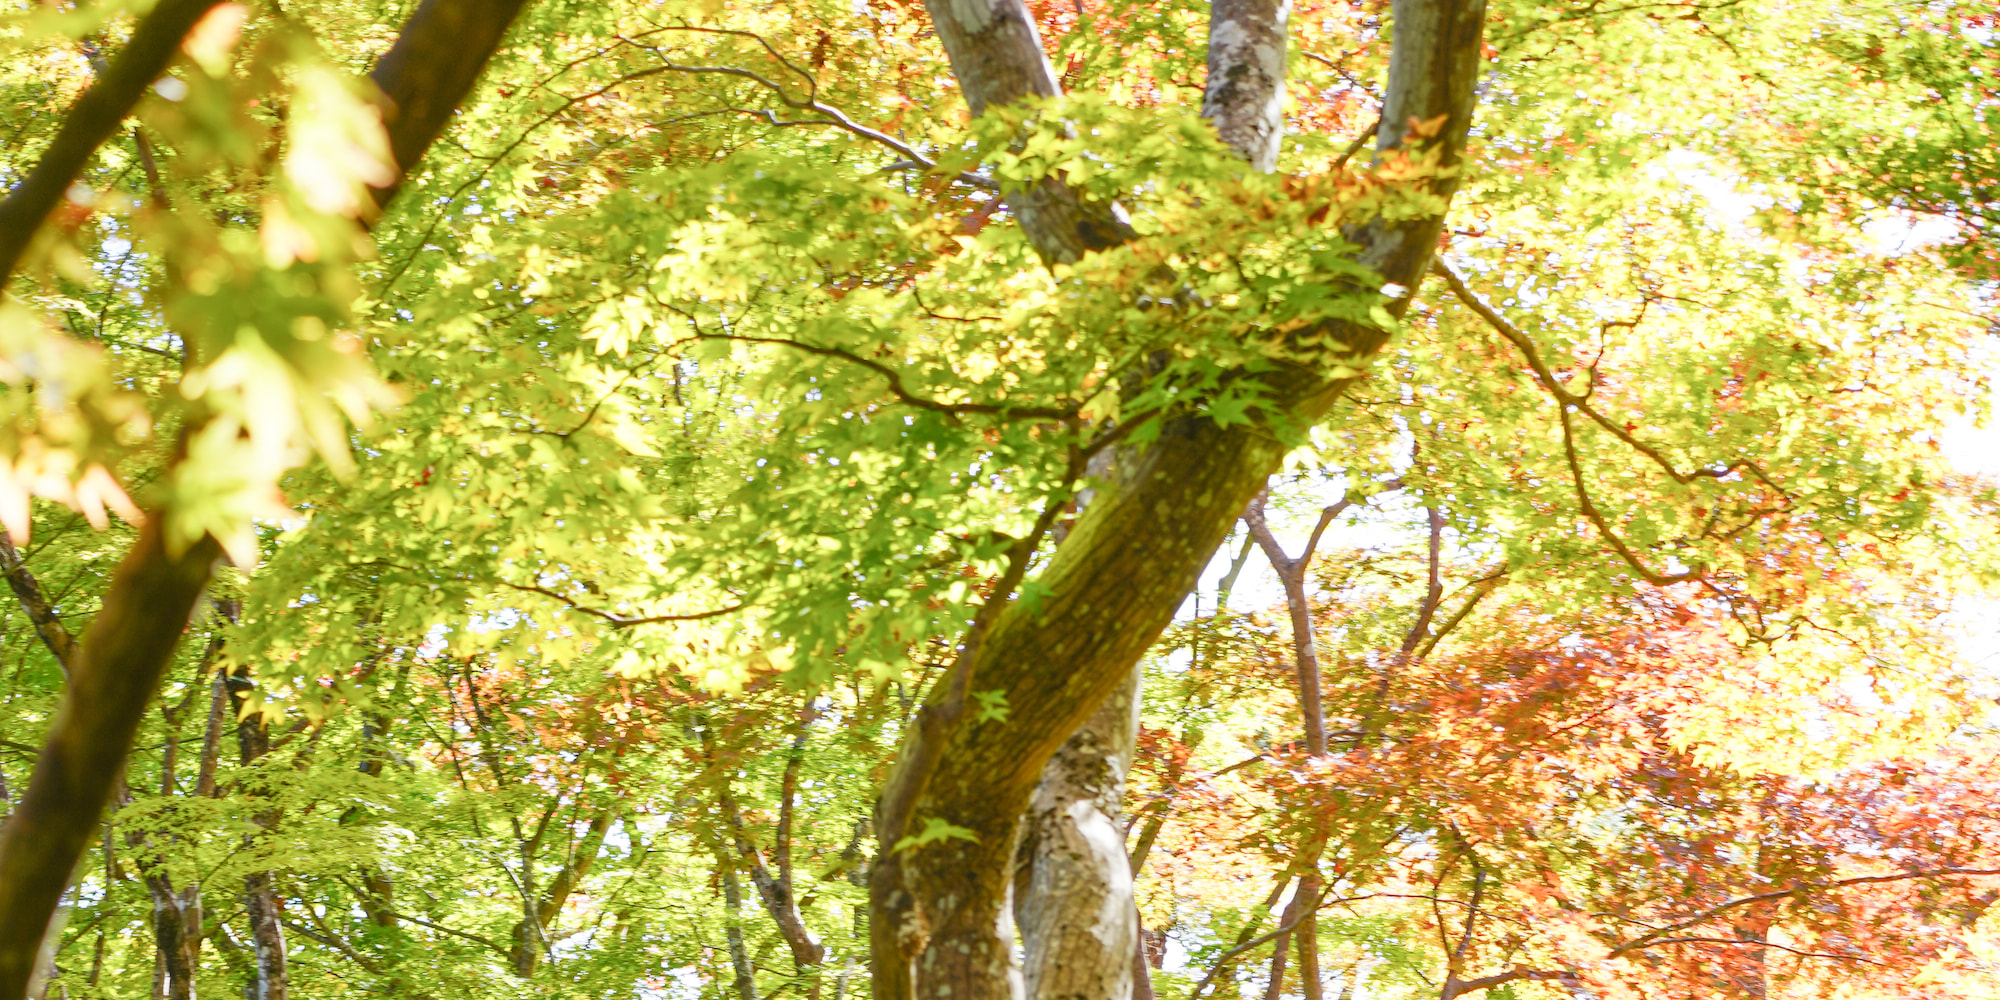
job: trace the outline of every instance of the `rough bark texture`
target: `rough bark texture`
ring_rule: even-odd
[[[1201,114],[1213,122],[1224,143],[1246,157],[1257,170],[1267,172],[1275,169],[1283,132],[1287,28],[1291,5],[1289,0],[1217,0],[1211,6],[1207,62],[1208,76]]]
[[[65,693],[21,801],[0,830],[0,1000],[20,1000],[27,995],[58,902],[111,794],[138,726],[220,552],[213,539],[204,539],[180,553],[169,552],[159,529],[164,516],[156,511],[122,562],[102,607],[80,645]],[[425,0],[372,77],[393,105],[387,128],[400,175],[412,169],[472,86],[526,0]],[[54,145],[30,177],[53,176],[10,194],[0,223],[0,283],[9,276],[27,240],[54,202],[40,206],[49,182],[58,196],[170,58],[186,32],[213,3],[205,0],[164,0],[142,22],[132,44],[69,113]],[[375,199],[383,204],[393,192],[381,191]]]
[[[1038,31],[1024,0],[927,0],[925,4],[973,115],[1026,98],[1060,96],[1061,86],[1043,50]],[[1053,262],[1075,261],[1086,252],[1116,246],[1131,235],[1115,206],[1091,204],[1057,180],[1051,178],[1033,188],[1008,195],[1008,205],[1043,258]]]
[[[1142,676],[1136,666],[1127,682],[1071,736],[1046,765],[1024,824],[1021,863],[1015,888],[1015,910],[1025,946],[1024,984],[1028,998],[1151,998],[1152,988],[1132,883],[1139,870],[1126,862],[1122,794],[1136,732]],[[1290,2],[1228,0],[1211,6],[1209,76],[1202,113],[1215,123],[1221,138],[1260,171],[1274,170],[1281,143],[1285,34]],[[1111,471],[1113,452],[1108,449],[1093,458],[1088,474],[1099,479]],[[1088,506],[1089,491],[1078,497],[1079,511]]]
[[[128,44],[67,112],[50,146],[25,179],[0,204],[0,295],[41,224],[62,200],[98,147],[114,133],[148,87],[165,72],[186,35],[219,0],[161,0],[137,25]]]
[[[1139,940],[1131,871],[1125,850],[1125,825],[1122,801],[1137,734],[1141,672],[1136,666],[1121,685],[1048,761],[1023,819],[1015,896],[1015,919],[1025,947],[1023,978],[1027,996],[1044,1000],[1127,1000],[1132,997]]]
[[[43,937],[71,875],[95,831],[136,731],[220,550],[207,539],[177,556],[167,553],[156,518],[148,524],[116,574],[102,609],[84,636],[71,676],[24,796],[0,834],[0,1000],[18,1000],[28,992]]]
[[[1012,606],[975,640],[953,677],[933,690],[886,786],[878,833],[885,850],[870,879],[877,1000],[929,997],[1009,1000],[1011,944],[1001,933],[1017,817],[1029,802],[1047,759],[1124,679],[1169,620],[1237,516],[1278,465],[1284,448],[1267,430],[1185,417],[1169,418],[1155,443],[1121,459],[1111,486],[1091,504],[1038,580],[1049,591],[1036,609]],[[1400,149],[1409,131],[1406,119],[1443,120],[1433,139],[1446,166],[1455,165],[1469,127],[1484,11],[1480,0],[1403,0],[1394,5],[1394,43],[1378,149]],[[1429,266],[1442,218],[1371,222],[1349,234],[1362,249],[1358,257],[1390,282],[1413,289]],[[1349,384],[1289,366],[1264,376],[1272,397],[1298,420],[1318,420]],[[1003,692],[1010,710],[1006,722],[976,721],[954,704],[967,690]],[[1357,356],[1370,357],[1387,342],[1385,330],[1344,325],[1332,330]],[[969,833],[897,852],[897,840],[935,820]],[[960,68],[996,54],[953,52],[953,64],[970,99],[976,77]],[[939,26],[948,47],[969,44],[963,30]],[[956,19],[960,5],[937,0],[930,9]],[[1447,200],[1456,183],[1444,177],[1429,183]],[[1388,303],[1393,314],[1407,308],[1407,296]]]
[[[77,655],[76,643],[54,607],[46,598],[36,578],[25,565],[20,554],[4,533],[0,533],[0,573],[4,573],[10,587],[42,642],[55,658],[66,676],[70,673],[72,665]]]

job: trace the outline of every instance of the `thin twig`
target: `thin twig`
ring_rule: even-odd
[[[2000,875],[2000,869],[1940,868],[1888,875],[1864,876],[1821,883],[1796,885],[1790,888],[1731,900],[1665,926],[1660,927],[1611,950],[1606,957],[1616,957],[1629,951],[1648,946],[1662,937],[1697,925],[1735,908],[1797,896],[1815,890],[1821,891],[1856,885],[1888,882],[1922,878]]]
[[[810,344],[784,338],[708,333],[698,330],[688,339],[728,341],[782,346],[825,357],[837,358],[866,368],[881,376],[888,382],[890,393],[904,404],[919,409],[954,416],[977,414],[1036,420],[1068,420],[1075,416],[1077,410],[1048,407],[977,403],[951,404],[912,395],[903,384],[901,373],[889,366],[842,349]],[[687,316],[686,312],[669,305],[668,308]],[[685,341],[676,341],[669,349]]]

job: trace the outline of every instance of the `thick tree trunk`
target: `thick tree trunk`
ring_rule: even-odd
[[[1122,795],[1136,735],[1142,676],[1136,665],[1129,679],[1065,743],[1045,767],[1024,825],[1014,907],[1025,946],[1024,986],[1029,998],[1151,998],[1152,990],[1132,883],[1138,872],[1126,857]],[[1285,34],[1290,0],[1226,0],[1211,7],[1209,77],[1202,114],[1214,122],[1222,139],[1261,171],[1273,170],[1281,143]],[[1110,471],[1113,452],[1106,450],[1094,459],[1089,474],[1100,478]],[[1029,229],[1039,220],[1023,217]]]
[[[1093,502],[1038,579],[1048,592],[1037,608],[1009,607],[974,639],[945,683],[937,685],[906,739],[884,792],[876,829],[884,851],[871,876],[871,935],[877,1000],[948,996],[954,1000],[1012,1000],[1011,943],[1001,932],[1018,816],[1030,800],[1047,760],[1118,685],[1165,626],[1234,520],[1279,464],[1283,448],[1264,428],[1225,427],[1194,416],[1170,419],[1147,449],[1122,456],[1111,487]],[[1378,149],[1401,149],[1413,119],[1442,125],[1430,138],[1447,168],[1455,166],[1469,126],[1485,8],[1481,0],[1403,0],[1395,4],[1394,42]],[[1391,284],[1414,289],[1429,265],[1443,219],[1436,217],[1373,222],[1349,234],[1362,248],[1357,257]],[[1301,367],[1284,367],[1263,377],[1274,401],[1300,421],[1317,421],[1350,384]],[[1002,692],[1010,711],[1005,722],[977,721],[962,708],[968,690]],[[1364,359],[1382,349],[1387,331],[1343,324],[1328,331]],[[976,79],[961,64],[1000,56],[999,52],[951,52],[970,100]],[[963,831],[918,847],[896,848],[904,836],[925,829]],[[948,48],[980,48],[960,26],[939,25]],[[1447,203],[1456,181],[1446,176],[1428,182]],[[1408,306],[1403,294],[1385,305],[1395,315]],[[940,20],[958,19],[961,5],[951,3]],[[990,12],[999,0],[965,0]]]
[[[115,577],[104,605],[84,637],[59,709],[46,737],[25,795],[0,832],[0,1000],[18,1000],[28,993],[46,930],[82,853],[90,841],[150,699],[170,661],[181,632],[205,584],[219,549],[207,540],[177,555],[167,553],[156,517],[147,526]]]
[[[120,565],[106,599],[87,634],[23,799],[0,830],[0,1000],[20,1000],[27,995],[60,897],[96,826],[147,706],[221,550],[209,537],[178,553],[168,550],[160,530],[165,514],[155,512]],[[472,86],[526,0],[424,0],[372,76],[392,105],[386,124],[399,175],[412,169]],[[165,0],[143,18],[127,51],[114,61],[107,76],[71,109],[50,152],[0,209],[0,286],[7,280],[35,227],[172,56],[183,36],[213,2]],[[385,203],[393,191],[380,191],[376,203]]]
[[[1133,994],[1135,959],[1140,944],[1131,870],[1126,853],[1122,801],[1137,734],[1141,672],[1136,666],[1123,683],[1048,761],[1024,817],[1015,890],[1015,918],[1026,950],[1023,977],[1027,997],[1051,1000],[1128,1000]]]

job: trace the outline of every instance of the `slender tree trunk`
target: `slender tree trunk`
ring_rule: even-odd
[[[608,808],[595,813],[582,836],[572,845],[565,862],[552,877],[546,889],[537,897],[532,885],[526,886],[529,903],[524,906],[524,915],[514,929],[514,944],[511,959],[515,973],[524,978],[533,976],[545,955],[548,930],[568,899],[596,861],[615,814]],[[524,878],[528,877],[529,869],[524,864]]]
[[[1283,130],[1287,34],[1290,0],[1216,0],[1211,5],[1207,75],[1202,114],[1214,123],[1223,142],[1246,157],[1258,172],[1275,171]]]
[[[1305,550],[1298,557],[1287,556],[1268,526],[1264,512],[1265,496],[1260,493],[1246,509],[1242,520],[1276,571],[1284,590],[1293,638],[1296,676],[1306,750],[1313,757],[1325,756],[1327,748],[1318,651],[1305,581],[1320,535],[1328,523],[1348,504],[1345,500],[1325,510]],[[1294,940],[1299,956],[1299,978],[1306,1000],[1321,1000],[1322,993],[1317,956],[1316,904],[1323,886],[1317,867],[1325,845],[1325,832],[1312,827],[1303,833],[1292,865],[1299,874],[1299,884],[1281,919],[1281,925],[1294,925],[1294,931],[1275,938],[1266,989],[1266,1000],[1276,1000],[1282,993],[1288,946]]]
[[[288,989],[286,942],[282,924],[282,908],[270,871],[256,871],[245,875],[243,900],[250,927],[256,974],[248,994],[249,1000],[286,1000]],[[269,753],[269,732],[264,717],[258,713],[244,714],[254,684],[244,670],[228,678],[238,716],[237,735],[240,763],[248,768]],[[276,826],[279,818],[275,810],[262,810],[252,819],[261,830],[268,832]]]
[[[734,984],[740,1000],[758,1000],[754,972],[740,923],[742,896],[740,882],[732,864],[726,857],[719,857],[723,887],[729,916],[725,931],[734,977]]]
[[[926,6],[972,114],[1027,98],[1060,96],[1061,88],[1024,0],[926,0]],[[1033,245],[1048,262],[1067,262],[1079,259],[1085,253],[1117,245],[1129,237],[1130,230],[1115,206],[1092,204],[1054,178],[1009,196],[1008,203]]]
[[[162,866],[144,878],[152,904],[154,938],[159,957],[160,989],[167,1000],[195,1000],[203,933],[203,901],[199,881],[177,889]],[[208,798],[214,795],[220,737],[227,709],[227,694],[219,670],[213,682],[194,791],[195,797]],[[170,737],[165,747],[161,787],[162,796],[173,794],[176,739]],[[136,847],[144,847],[144,838],[136,835],[127,838]],[[212,645],[207,659],[211,661],[218,649]]]

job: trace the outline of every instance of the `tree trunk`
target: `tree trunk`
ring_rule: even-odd
[[[163,868],[145,876],[144,880],[152,903],[154,940],[160,957],[161,995],[170,1000],[195,1000],[203,932],[203,903],[199,881],[177,890]],[[220,739],[229,699],[219,670],[213,683],[194,793],[197,797],[212,797],[215,790],[215,777]],[[178,742],[170,737],[166,746],[161,785],[162,795],[171,794],[174,781],[173,753]],[[145,839],[132,834],[127,842],[142,847]],[[209,661],[217,650],[212,644]]]
[[[104,605],[86,633],[25,794],[0,833],[0,1000],[19,1000],[28,994],[45,934],[69,879],[92,836],[149,702],[167,667],[219,549],[207,539],[176,556],[167,552],[158,517],[151,518],[115,576]]]
[[[1284,590],[1292,633],[1305,748],[1312,757],[1324,756],[1327,748],[1318,653],[1305,580],[1320,534],[1328,523],[1348,504],[1345,500],[1325,510],[1306,548],[1296,558],[1286,554],[1268,526],[1265,515],[1265,494],[1261,493],[1246,507],[1243,518],[1249,533],[1263,551],[1279,577]],[[1293,863],[1300,882],[1281,919],[1281,926],[1293,926],[1293,932],[1279,934],[1274,940],[1265,996],[1267,1000],[1277,1000],[1282,991],[1288,946],[1295,941],[1299,957],[1299,977],[1306,1000],[1322,1000],[1317,953],[1316,905],[1323,884],[1318,873],[1318,863],[1325,847],[1324,832],[1309,828],[1302,836]]]
[[[1202,114],[1215,125],[1224,143],[1244,156],[1261,173],[1275,170],[1283,132],[1287,28],[1291,0],[1216,0],[1211,6],[1206,82]]]
[[[1120,999],[1153,995],[1132,881],[1137,874],[1126,855],[1122,797],[1136,737],[1143,675],[1135,665],[1130,677],[1070,738],[1045,766],[1025,822],[1014,899],[1019,928],[1025,943],[1024,985],[1027,997],[1054,1000],[1073,997]],[[1208,86],[1202,110],[1224,140],[1262,172],[1274,169],[1281,142],[1285,33],[1290,0],[1225,0],[1212,7]],[[1111,471],[1111,450],[1094,457],[1090,475],[1100,477]],[[1021,213],[1031,235],[1042,221]]]
[[[1060,96],[1061,88],[1024,0],[926,0],[926,6],[972,114],[1027,98]],[[1115,246],[1129,237],[1130,231],[1115,206],[1092,204],[1052,177],[1033,188],[1008,195],[1008,205],[1042,257],[1051,262],[1071,262],[1090,251]]]
[[[1197,415],[1169,418],[1151,445],[1121,459],[1110,487],[1092,503],[1038,578],[1047,593],[1037,608],[1008,607],[971,640],[951,674],[934,688],[906,737],[878,808],[877,832],[883,851],[870,879],[875,996],[880,999],[1012,1000],[1011,944],[1001,933],[1018,817],[1031,799],[1045,762],[1120,683],[1170,619],[1230,526],[1280,462],[1284,448],[1265,428],[1221,427]],[[1447,170],[1456,166],[1469,127],[1485,9],[1481,0],[1401,0],[1395,4],[1394,41],[1378,149],[1402,149],[1412,120],[1442,124],[1430,137],[1413,140],[1434,147]],[[1416,287],[1429,265],[1443,219],[1432,217],[1374,221],[1351,232],[1359,261],[1405,290]],[[974,89],[985,78],[963,67],[1006,56],[950,21],[978,18],[985,38],[999,30],[1001,0],[972,0],[948,6],[941,0],[930,5],[948,49],[955,69],[972,103],[984,107]],[[1260,375],[1275,404],[1301,423],[1320,420],[1350,383],[1296,365]],[[1329,321],[1324,332],[1366,359],[1380,350],[1389,335],[1382,329]],[[979,721],[962,709],[966,691],[999,691],[1010,711],[1005,721]],[[1456,180],[1448,175],[1426,182],[1447,204]],[[952,834],[915,847],[902,838],[924,829]],[[1384,304],[1393,316],[1408,308],[1404,293]]]
[[[57,134],[35,167],[0,203],[0,295],[41,224],[61,201],[65,192],[101,144],[112,136],[149,86],[165,72],[187,34],[221,0],[162,0],[140,20],[127,44],[65,115]]]
[[[612,810],[604,809],[594,814],[583,835],[572,847],[565,862],[552,878],[546,890],[539,896],[534,897],[532,883],[524,887],[529,895],[522,920],[516,923],[513,934],[514,942],[511,958],[514,971],[523,978],[532,977],[546,953],[547,932],[569,897],[597,859],[614,816]],[[523,879],[532,880],[532,872],[524,865]]]
[[[249,1000],[286,1000],[288,989],[286,942],[281,921],[282,909],[269,871],[258,871],[245,875],[243,900],[249,923],[255,960],[255,976],[248,994]],[[234,698],[238,718],[237,731],[240,764],[251,765],[269,753],[269,732],[264,717],[257,713],[244,715],[253,683],[245,672],[240,671],[227,679]],[[268,832],[275,827],[279,817],[274,809],[256,813],[253,820],[259,828]]]
[[[1122,801],[1137,734],[1141,672],[1135,665],[1125,681],[1048,761],[1023,820],[1015,889],[1015,917],[1025,947],[1024,982],[1027,997],[1050,1000],[1130,1000],[1139,942],[1132,876],[1126,852]]]
[[[740,1000],[758,1000],[754,972],[740,924],[742,897],[740,882],[732,864],[726,857],[718,857],[729,917],[725,930],[734,978],[734,984]]]

